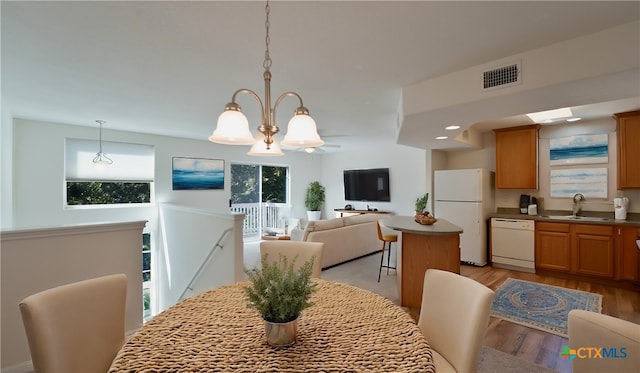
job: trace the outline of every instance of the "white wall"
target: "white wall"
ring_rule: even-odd
[[[13,168],[12,164],[13,140],[13,130],[12,119],[9,110],[5,110],[7,106],[3,100],[0,121],[0,209],[0,228],[9,227],[13,226],[12,211],[11,207],[13,199],[12,189],[12,172]]]
[[[334,217],[334,209],[343,207],[348,203],[352,204],[357,209],[366,209],[367,205],[382,211],[391,211],[399,215],[413,215],[415,199],[426,192],[431,192],[430,183],[427,183],[427,175],[430,175],[430,166],[427,165],[428,151],[401,145],[390,145],[385,147],[323,155],[322,168],[322,181],[326,189],[327,198],[323,212],[323,217]],[[370,168],[390,168],[390,184],[391,202],[359,202],[345,201],[344,192],[343,171],[349,169],[367,169]]]
[[[458,124],[465,130],[474,123],[562,107],[568,107],[637,97],[640,91],[638,84],[640,45],[638,41],[639,22],[635,21],[588,35],[543,47],[416,83],[403,88],[403,112],[405,116],[399,134],[402,143],[412,145],[421,140],[415,135],[423,125]],[[482,90],[481,80],[483,71],[519,61],[521,61],[522,83],[494,90]]]
[[[231,162],[245,162],[285,166],[290,166],[293,210],[296,216],[305,216],[304,191],[309,182],[321,178],[319,156],[298,152],[276,158],[266,157],[249,157],[246,153],[249,147],[220,145],[209,142],[203,133],[203,140],[195,140],[104,129],[103,140],[154,145],[155,149],[155,194],[157,203],[170,203],[222,212],[227,211],[230,197],[230,179],[229,168]],[[149,220],[148,227],[157,227],[157,214],[155,208],[123,207],[100,209],[69,209],[62,205],[64,189],[64,137],[96,139],[98,135],[98,128],[16,119],[14,129],[13,183],[13,212],[9,213],[10,206],[2,205],[3,214],[12,214],[14,227],[39,226],[57,224],[74,224],[99,221],[118,221],[124,218]],[[192,191],[173,191],[171,185],[171,164],[173,156],[225,159],[226,174],[224,190]],[[11,178],[3,169],[3,177]]]

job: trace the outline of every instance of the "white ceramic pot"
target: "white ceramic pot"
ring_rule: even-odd
[[[321,211],[307,211],[307,216],[309,221],[311,221],[320,220],[321,216]]]

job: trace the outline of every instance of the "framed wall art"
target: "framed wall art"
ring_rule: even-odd
[[[607,168],[576,168],[572,169],[565,169],[551,170],[550,175],[550,196],[553,198],[570,198],[577,193],[581,193],[587,198],[607,198]]]
[[[566,137],[554,138],[550,138],[550,166],[581,164],[589,164],[608,163],[608,135],[606,134],[582,135],[578,135]]]
[[[173,157],[172,162],[172,182],[173,190],[224,190],[224,185],[225,167],[224,160],[218,159],[195,158],[181,157]]]

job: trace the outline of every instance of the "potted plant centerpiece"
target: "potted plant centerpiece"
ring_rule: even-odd
[[[318,181],[314,181],[309,184],[306,192],[305,203],[307,210],[308,220],[319,220],[321,216],[321,208],[325,200],[325,189]]]
[[[418,214],[422,213],[425,211],[428,201],[429,197],[429,193],[425,193],[424,195],[416,199],[415,204],[415,213]]]
[[[261,257],[261,267],[250,270],[245,270],[251,285],[244,288],[250,307],[255,308],[260,314],[265,322],[265,332],[267,343],[273,346],[286,346],[295,343],[297,328],[297,321],[302,311],[312,305],[309,300],[311,295],[316,289],[316,283],[311,281],[311,277],[314,258],[306,262],[296,270],[294,266],[295,259],[291,262],[282,254],[277,261],[269,262],[266,254]]]
[[[415,215],[414,220],[419,223],[425,225],[430,225],[435,223],[436,219],[429,212],[425,211],[429,196],[429,193],[425,193],[425,194],[417,198],[415,202]]]

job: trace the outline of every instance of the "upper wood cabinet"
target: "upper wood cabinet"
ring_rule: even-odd
[[[639,144],[640,134],[640,111],[635,111],[631,112],[613,114],[617,121],[617,183],[618,189],[635,189],[640,188],[640,148]]]
[[[495,180],[496,188],[501,189],[537,189],[538,159],[538,132],[540,125],[532,125],[499,129],[495,129],[496,141],[496,167]]]

